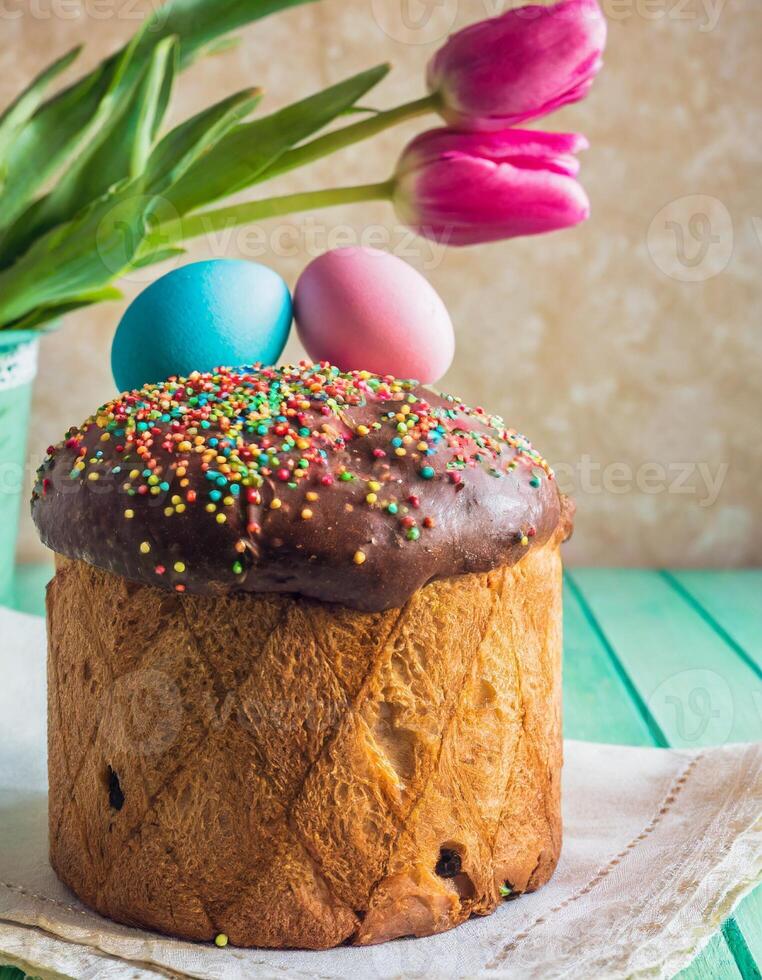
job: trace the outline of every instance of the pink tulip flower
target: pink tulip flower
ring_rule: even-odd
[[[606,36],[606,23],[596,0],[564,0],[552,6],[529,5],[511,10],[497,17],[474,24],[452,35],[430,62],[427,73],[427,83],[430,91],[439,95],[441,102],[440,112],[448,123],[459,128],[482,130],[499,130],[523,121],[545,115],[565,104],[579,100],[587,94],[601,65]]]
[[[422,134],[413,140],[404,151],[397,168],[394,189],[394,201],[399,218],[421,235],[450,245],[467,245],[547,232],[575,225],[588,217],[589,203],[585,192],[576,179],[579,165],[574,154],[589,145],[582,135],[511,129],[497,133],[460,132],[447,129],[437,129]]]

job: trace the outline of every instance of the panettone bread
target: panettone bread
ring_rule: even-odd
[[[224,932],[233,944],[317,948],[439,932],[496,907],[502,896],[536,888],[551,876],[560,851],[560,771],[561,543],[570,531],[572,507],[558,495],[549,467],[526,441],[495,418],[402,380],[303,366],[198,375],[120,397],[54,447],[40,471],[32,509],[44,540],[58,552],[57,572],[48,592],[50,847],[55,872],[84,902],[112,919],[204,941]]]

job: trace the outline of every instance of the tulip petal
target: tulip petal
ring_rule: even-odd
[[[413,140],[404,153],[397,171],[395,202],[400,218],[425,237],[453,245],[466,245],[546,232],[574,225],[586,219],[589,213],[589,203],[584,190],[575,178],[579,166],[574,153],[588,144],[580,134],[548,133],[537,131],[508,130],[501,133],[467,133],[441,129],[425,133]]]
[[[552,6],[529,5],[511,10],[497,17],[474,24],[451,36],[428,65],[427,84],[430,91],[440,95],[443,117],[453,126],[479,130],[498,130],[545,114],[585,96],[602,64],[601,57],[606,37],[606,23],[596,0],[564,0]]]

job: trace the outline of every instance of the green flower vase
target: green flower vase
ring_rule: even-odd
[[[0,604],[8,604],[13,598],[15,559],[21,500],[27,496],[30,489],[26,455],[29,418],[33,382],[37,372],[37,358],[40,332],[36,331],[8,331],[0,331]]]

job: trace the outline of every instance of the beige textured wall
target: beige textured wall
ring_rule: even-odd
[[[605,69],[587,103],[568,108],[548,121],[548,128],[581,130],[593,145],[584,157],[582,177],[592,199],[593,217],[584,227],[554,235],[450,252],[406,240],[387,205],[340,209],[266,225],[265,247],[243,235],[194,247],[191,257],[239,253],[273,264],[293,284],[308,254],[355,239],[373,225],[388,229],[389,245],[426,273],[448,303],[457,329],[458,351],[443,387],[490,408],[527,433],[559,469],[562,484],[576,493],[580,516],[568,557],[580,563],[737,565],[762,561],[762,203],[762,58],[762,5],[757,0],[607,0],[610,36]],[[253,26],[236,52],[201,63],[183,78],[174,107],[178,115],[248,83],[264,84],[269,109],[383,59],[394,62],[394,72],[372,98],[378,106],[391,106],[421,93],[423,65],[449,28],[504,10],[501,0],[443,0],[419,30],[403,31],[401,0],[327,0]],[[150,4],[112,0],[1,0],[0,104],[46,60],[84,39],[90,62],[112,50],[136,27],[135,14]],[[122,307],[114,305],[71,317],[60,334],[45,341],[31,439],[33,456],[112,393],[107,350]],[[386,177],[412,125],[282,181],[277,189],[298,189]],[[21,554],[28,559],[40,554],[31,527],[24,523]],[[424,10],[419,0],[404,3],[414,18]]]

